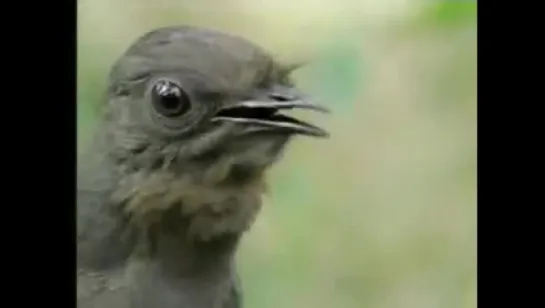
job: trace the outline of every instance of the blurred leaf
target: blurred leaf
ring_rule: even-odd
[[[461,25],[471,23],[475,23],[477,19],[477,1],[441,1],[431,5],[422,11],[420,16],[420,20],[423,24],[433,26],[450,26]]]

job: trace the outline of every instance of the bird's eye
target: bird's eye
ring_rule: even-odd
[[[152,103],[157,112],[166,117],[173,117],[182,115],[190,108],[190,101],[188,96],[184,90],[180,86],[173,82],[168,80],[160,80],[153,85],[151,95]]]

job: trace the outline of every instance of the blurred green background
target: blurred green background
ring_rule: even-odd
[[[295,74],[300,86],[330,106],[334,113],[330,116],[314,116],[312,121],[329,129],[333,136],[326,142],[302,138],[292,143],[282,163],[269,173],[271,192],[266,198],[265,206],[254,227],[245,237],[238,258],[244,287],[246,307],[268,308],[277,307],[476,308],[476,192],[477,32],[476,1],[379,0],[369,1],[331,0],[297,1],[203,0],[185,1],[163,0],[78,0],[78,142],[84,144],[92,129],[110,65],[135,38],[155,27],[176,24],[199,25],[239,34],[263,46],[285,61],[311,60],[308,65]]]

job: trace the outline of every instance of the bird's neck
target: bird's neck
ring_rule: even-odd
[[[115,257],[119,261],[133,250],[142,250],[145,257],[152,258],[154,262],[174,273],[186,274],[187,268],[204,270],[213,267],[229,267],[233,260],[239,239],[251,226],[261,207],[261,196],[264,190],[263,178],[260,173],[250,173],[239,165],[232,164],[229,160],[219,161],[212,164],[189,164],[193,168],[179,168],[175,166],[168,168],[151,168],[139,160],[140,156],[129,156],[121,163],[119,157],[99,151],[90,157],[101,158],[92,164],[86,159],[85,165],[88,172],[79,172],[83,180],[78,182],[78,230],[81,235],[79,241],[83,255],[104,255],[105,264],[118,263],[111,260]],[[127,249],[111,257],[116,246],[127,239],[126,234],[130,235]],[[107,135],[98,135],[97,141],[108,142]],[[109,228],[104,228],[105,222],[112,224]],[[103,149],[98,142],[96,149]],[[106,246],[102,243],[112,243]],[[188,164],[179,164],[184,167]]]
[[[185,240],[183,236],[161,230],[150,235],[148,250],[146,254],[139,258],[134,258],[131,263],[135,270],[131,271],[135,282],[135,300],[143,307],[236,307],[232,304],[238,300],[236,292],[237,284],[237,277],[234,265],[234,256],[238,239],[237,237],[226,236],[205,242],[196,242]]]
[[[149,259],[168,275],[174,277],[188,277],[206,275],[209,273],[219,273],[231,271],[240,235],[236,234],[229,234],[219,235],[205,241],[189,237],[186,231],[186,226],[182,225],[179,228],[167,230],[162,226],[149,231],[144,241],[147,244],[142,248],[143,257]]]

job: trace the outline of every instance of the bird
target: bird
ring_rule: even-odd
[[[265,177],[268,170],[279,161],[293,138],[299,136],[327,139],[330,135],[325,129],[288,115],[287,110],[298,109],[328,113],[329,109],[313,100],[294,84],[292,74],[298,65],[280,63],[267,51],[243,37],[216,30],[186,25],[177,25],[153,29],[137,38],[119,57],[110,68],[96,127],[77,164],[77,307],[83,308],[241,308],[244,304],[240,278],[236,266],[236,253],[243,236],[252,226],[261,208],[263,195],[267,189]]]

